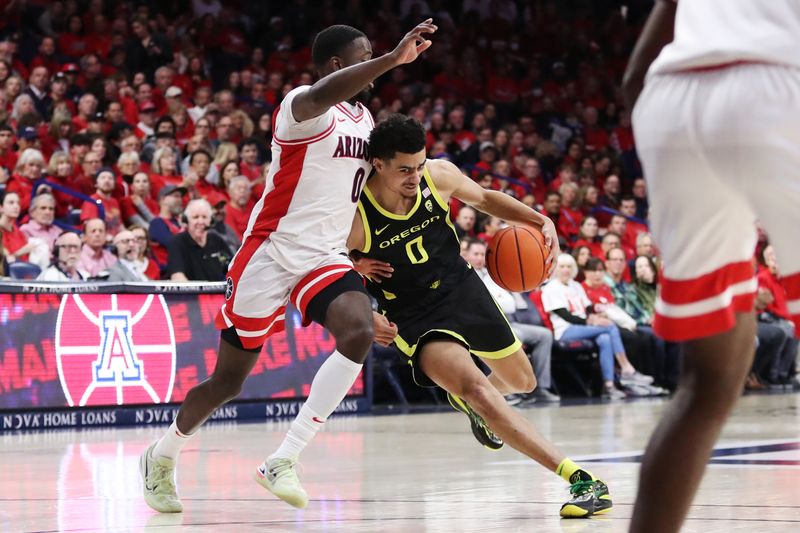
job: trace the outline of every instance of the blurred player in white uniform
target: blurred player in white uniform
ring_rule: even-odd
[[[653,436],[643,459],[637,500],[630,531],[670,532],[679,530],[699,484],[713,445],[740,393],[753,358],[755,333],[754,298],[757,287],[752,260],[756,242],[756,218],[765,226],[784,272],[790,312],[800,326],[800,248],[795,235],[800,224],[800,0],[658,0],[632,55],[622,88],[633,112],[635,138],[650,193],[652,231],[663,254],[664,273],[656,306],[655,330],[668,340],[685,342],[685,357],[679,389]]]
[[[349,26],[336,25],[323,30],[314,40],[311,53],[321,79],[312,86],[299,87],[288,93],[274,114],[273,160],[264,194],[253,210],[243,242],[229,268],[225,302],[215,322],[222,331],[216,368],[211,376],[188,393],[168,433],[144,452],[140,461],[146,503],[159,512],[182,512],[175,485],[174,468],[181,448],[215,409],[238,395],[268,336],[284,329],[284,311],[289,301],[302,313],[304,325],[313,320],[324,326],[336,340],[336,350],[326,359],[313,380],[308,397],[279,449],[255,470],[256,481],[292,506],[305,507],[309,498],[299,482],[295,467],[300,453],[344,397],[359,374],[374,337],[372,307],[362,281],[346,254],[346,241],[362,188],[371,169],[366,156],[367,139],[374,123],[368,111],[360,103],[373,80],[394,67],[413,61],[432,44],[422,36],[437,30],[430,19],[408,32],[392,52],[373,60],[370,42],[362,32]]]

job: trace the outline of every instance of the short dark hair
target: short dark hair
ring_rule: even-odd
[[[209,162],[213,161],[213,157],[211,155],[207,150],[200,148],[191,153],[189,159],[189,164],[192,165],[197,155],[202,154],[206,156],[208,158]]]
[[[377,124],[370,134],[369,143],[369,156],[385,160],[392,159],[397,152],[408,154],[414,154],[424,149],[426,144],[426,133],[424,127],[415,119],[399,114],[392,114],[385,120]]]
[[[315,38],[312,47],[312,59],[314,63],[318,68],[323,66],[332,57],[340,55],[347,46],[358,38],[367,37],[364,33],[357,29],[347,25],[336,24],[329,27],[318,33]]]
[[[244,139],[240,142],[239,146],[239,150],[243,149],[246,146],[254,145],[257,149],[259,147],[260,143],[259,139],[255,137],[251,136]]]
[[[603,261],[598,258],[594,257],[590,257],[586,262],[584,267],[584,271],[592,271],[605,270]]]
[[[632,195],[628,194],[621,197],[620,202],[620,204],[625,201],[636,201],[636,198]]]
[[[14,131],[12,127],[8,124],[7,123],[3,123],[1,124],[0,125],[0,131],[6,131],[12,133],[13,136]]]

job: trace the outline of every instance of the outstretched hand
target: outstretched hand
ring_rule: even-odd
[[[419,55],[430,47],[432,42],[423,37],[424,34],[432,34],[439,28],[431,22],[433,19],[429,18],[407,33],[397,46],[391,53],[394,57],[398,65],[410,63],[414,61]]]

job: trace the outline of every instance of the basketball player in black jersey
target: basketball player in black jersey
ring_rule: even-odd
[[[568,481],[573,497],[560,508],[563,517],[583,517],[608,512],[612,505],[607,486],[555,449],[528,421],[506,403],[504,394],[533,391],[536,383],[531,364],[506,319],[476,273],[460,256],[460,245],[449,217],[449,200],[452,196],[475,208],[515,224],[541,228],[555,255],[559,252],[553,222],[504,193],[484,190],[447,161],[426,160],[424,128],[415,120],[395,114],[375,127],[370,137],[369,151],[375,171],[363,189],[347,246],[368,260],[361,264],[374,264],[373,259],[389,265],[393,271],[366,268],[367,289],[378,300],[380,313],[375,316],[376,340],[385,345],[392,344],[409,358],[418,385],[436,384],[446,390],[453,407],[469,415],[475,435],[486,447],[497,448],[505,442]],[[470,353],[479,357],[493,370],[487,378],[473,362]]]

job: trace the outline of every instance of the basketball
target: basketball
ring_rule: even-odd
[[[486,256],[486,265],[491,278],[501,287],[512,292],[525,292],[533,290],[541,284],[545,276],[545,263],[549,255],[542,233],[533,227],[523,226],[512,226],[500,230],[492,239],[487,249]]]

